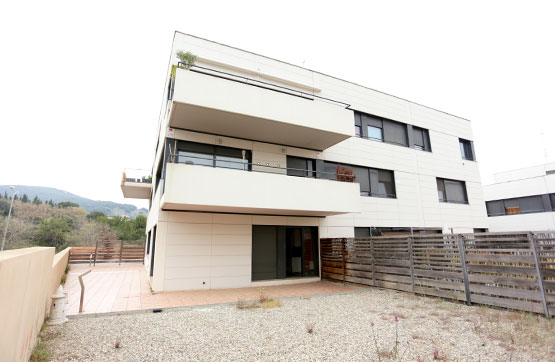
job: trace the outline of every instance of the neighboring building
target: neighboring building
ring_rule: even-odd
[[[555,230],[555,163],[541,165],[494,174],[494,184],[484,186],[484,190],[488,215],[489,228],[491,232],[520,231],[532,231]]]
[[[240,287],[316,280],[320,277],[319,239],[326,237],[347,237],[393,233],[471,232],[488,226],[478,166],[475,160],[470,121],[330,76],[239,49],[176,32],[174,39],[164,92],[152,173],[152,185],[123,178],[122,187],[125,196],[150,199],[145,263],[152,278],[151,285],[154,291]],[[179,50],[192,52],[198,58],[191,69],[172,69],[178,62],[176,55]]]

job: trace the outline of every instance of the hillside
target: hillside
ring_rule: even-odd
[[[144,208],[138,209],[135,205],[117,203],[110,201],[103,201],[93,200],[70,193],[66,191],[48,187],[16,185],[16,188],[19,192],[18,197],[22,197],[25,193],[28,198],[32,200],[36,196],[44,202],[51,200],[55,203],[67,201],[76,203],[88,212],[97,211],[101,211],[107,215],[112,216],[125,216],[133,218],[137,215],[146,215],[148,210]],[[2,196],[6,192],[11,196],[9,185],[0,185],[0,193]]]

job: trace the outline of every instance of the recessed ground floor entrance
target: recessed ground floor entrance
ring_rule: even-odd
[[[252,225],[252,281],[305,277],[313,277],[319,275],[318,239],[318,227],[312,227],[262,225]]]

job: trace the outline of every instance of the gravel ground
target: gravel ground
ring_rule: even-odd
[[[282,300],[284,305],[279,308],[238,310],[234,305],[223,305],[174,311],[74,319],[63,325],[46,327],[40,335],[52,361],[307,361],[365,361],[394,359],[409,361],[443,360],[476,361],[522,361],[555,360],[555,323],[539,316],[465,305],[388,290],[364,289],[360,292],[346,294]],[[396,357],[394,351],[396,328],[399,342]],[[313,325],[312,333],[306,331]]]

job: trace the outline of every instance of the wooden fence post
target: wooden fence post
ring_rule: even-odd
[[[408,249],[410,266],[411,284],[412,292],[415,293],[415,289],[414,272],[413,252],[412,238],[413,237],[408,237]]]
[[[466,300],[466,304],[470,306],[471,304],[471,299],[470,286],[469,284],[467,268],[465,255],[464,242],[463,236],[462,234],[458,234],[458,243],[459,247],[460,259],[463,275],[463,279],[465,288]]]
[[[119,261],[119,265],[121,265],[122,258],[123,244],[123,240],[122,238],[120,245],[120,250]]]
[[[535,239],[532,232],[528,232],[528,238],[530,242],[530,247],[534,258],[537,275],[538,283],[542,298],[543,305],[546,318],[550,318],[550,316],[546,299],[545,291],[544,287],[543,274],[541,270],[540,262],[537,253],[537,247]]]
[[[341,239],[342,243],[342,256],[343,274],[343,283],[345,286],[346,272],[346,239],[344,238]]]
[[[370,237],[371,254],[372,272],[372,284],[375,288],[376,285],[375,278],[375,269],[374,250],[374,246],[373,239],[374,238]]]
[[[94,260],[94,264],[93,264],[95,267],[96,263],[97,256],[98,244],[98,240],[96,242],[95,251]]]

